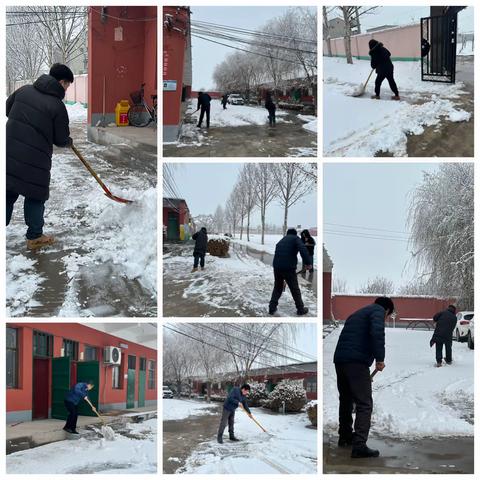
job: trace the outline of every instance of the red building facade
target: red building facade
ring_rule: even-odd
[[[7,323],[7,392],[6,397],[7,423],[11,423],[46,418],[61,418],[64,413],[63,398],[64,392],[79,381],[93,380],[97,383],[89,396],[94,404],[102,411],[150,406],[154,407],[157,403],[157,354],[156,350],[78,323]],[[106,363],[105,347],[118,347],[121,353],[119,364]],[[89,409],[80,414],[93,415]]]
[[[193,232],[193,223],[188,206],[185,200],[174,198],[163,198],[163,225],[164,239],[172,241],[180,240],[184,241],[190,239]]]

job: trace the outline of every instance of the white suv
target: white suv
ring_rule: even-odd
[[[472,316],[468,330],[467,339],[468,346],[470,349],[474,349],[474,319]]]
[[[472,319],[473,321],[474,311],[463,311],[457,313],[457,323],[455,328],[454,335],[455,340],[459,342],[463,342],[467,341],[468,331],[469,326]]]

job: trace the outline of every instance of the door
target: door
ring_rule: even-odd
[[[135,387],[136,365],[136,357],[132,355],[128,355],[127,383],[127,393],[126,408],[135,408]]]
[[[168,212],[167,234],[167,240],[178,240],[179,236],[179,227],[178,214],[174,212]]]
[[[422,54],[421,65],[421,69],[422,81],[429,81],[449,83],[455,83],[457,39],[457,13],[445,14],[447,15],[425,17],[421,19],[421,50]]]
[[[138,385],[138,407],[145,407],[145,396],[146,374],[146,358],[141,357],[140,360],[139,372]]]
[[[64,420],[67,417],[68,413],[64,405],[64,398],[66,393],[70,388],[70,357],[58,357],[52,359],[52,408],[51,417]]]
[[[33,358],[33,407],[32,415],[33,419],[44,419],[48,418],[48,407],[49,393],[48,389],[49,381],[49,359],[45,358]]]
[[[94,388],[88,392],[88,398],[98,411],[98,405],[100,386],[99,362],[95,360],[93,361],[87,361],[77,362],[77,381],[76,383],[92,381],[94,382]],[[96,416],[87,402],[83,401],[79,403],[78,413],[79,415],[90,416]]]

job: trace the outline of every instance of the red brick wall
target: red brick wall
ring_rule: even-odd
[[[331,320],[331,300],[332,278],[332,272],[323,272],[323,320]]]

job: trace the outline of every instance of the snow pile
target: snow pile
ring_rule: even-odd
[[[38,305],[38,302],[33,301],[33,296],[37,291],[39,287],[44,280],[41,276],[35,273],[35,267],[37,260],[28,258],[21,254],[7,256],[6,269],[6,292],[7,316],[20,316],[25,313],[27,308]]]
[[[91,256],[95,262],[110,262],[120,267],[123,274],[129,279],[137,279],[143,287],[156,294],[157,245],[156,240],[156,188],[150,188],[142,193],[132,190],[116,190],[112,193],[121,197],[133,200],[133,203],[122,205],[112,201],[98,202],[88,207],[93,213],[93,226],[95,231],[102,232],[102,241],[100,245],[96,237],[86,241],[86,246],[91,248]]]
[[[293,414],[287,415],[273,414],[257,409],[252,409],[253,415],[269,433],[264,433],[244,412],[238,412],[235,417],[235,435],[240,439],[246,441],[233,443],[226,440],[224,444],[219,445],[214,438],[209,442],[202,443],[187,460],[185,466],[179,468],[176,473],[199,474],[297,474],[317,474],[317,433],[315,429],[307,428],[310,423],[305,414]]]
[[[474,436],[474,427],[469,420],[473,413],[474,385],[474,353],[464,344],[453,342],[453,365],[435,368],[435,350],[428,346],[433,332],[398,329],[386,329],[386,347],[385,370],[376,375],[373,382],[373,395],[374,403],[372,419],[372,433],[405,438],[460,436]],[[324,428],[334,435],[338,428],[338,395],[333,359],[333,355],[341,329],[333,332],[324,339]]]
[[[66,106],[70,122],[75,122],[86,121],[87,117],[87,108],[86,108],[80,103],[76,103],[72,104],[66,104]]]
[[[251,125],[264,125],[268,124],[268,111],[263,107],[258,106],[236,105],[227,105],[227,109],[223,109],[220,100],[212,100],[210,110],[210,127],[231,127]],[[186,114],[192,116],[195,120],[197,124],[200,116],[200,111],[193,113],[196,109],[196,100],[192,100]],[[281,117],[287,115],[287,112],[276,110],[276,121],[279,123],[285,121]],[[204,116],[202,127],[206,126],[206,116]]]
[[[425,127],[439,124],[443,118],[453,121],[467,121],[471,118],[469,113],[457,107],[453,100],[461,99],[462,91],[462,84],[448,85],[421,81],[420,64],[416,62],[395,62],[395,76],[402,101],[396,102],[390,100],[391,93],[387,82],[382,83],[381,100],[371,100],[370,96],[373,92],[373,85],[368,86],[365,95],[357,98],[351,96],[358,79],[367,78],[370,68],[369,61],[357,61],[352,65],[348,65],[344,59],[324,57],[324,152],[326,156],[348,156],[370,157],[379,152],[389,152],[396,156],[406,156],[407,135],[412,134],[417,135],[423,133]]]
[[[287,380],[281,380],[275,387],[273,391],[269,393],[267,401],[265,403],[265,407],[274,410],[281,410],[285,409],[285,412],[299,412],[305,405],[307,401],[306,392],[302,384],[297,381]]]
[[[37,475],[46,474],[124,474],[128,475],[141,474],[152,474],[157,472],[157,419],[151,419],[142,424],[146,433],[142,439],[129,438],[117,434],[114,440],[108,441],[103,438],[94,439],[81,438],[77,440],[65,440],[18,452],[7,455],[7,474],[33,474]]]
[[[248,382],[250,386],[250,390],[248,396],[248,403],[250,407],[258,406],[262,406],[262,401],[267,399],[268,395],[266,389],[265,383],[261,383],[252,381],[254,382]]]
[[[310,115],[305,115],[299,114],[297,117],[301,120],[305,122],[306,122],[302,127],[305,129],[314,133],[317,133],[317,117]]]
[[[213,415],[216,413],[209,410],[215,408],[220,404],[211,404],[204,402],[176,399],[163,399],[163,420],[180,420],[185,419],[191,416],[200,415]]]

